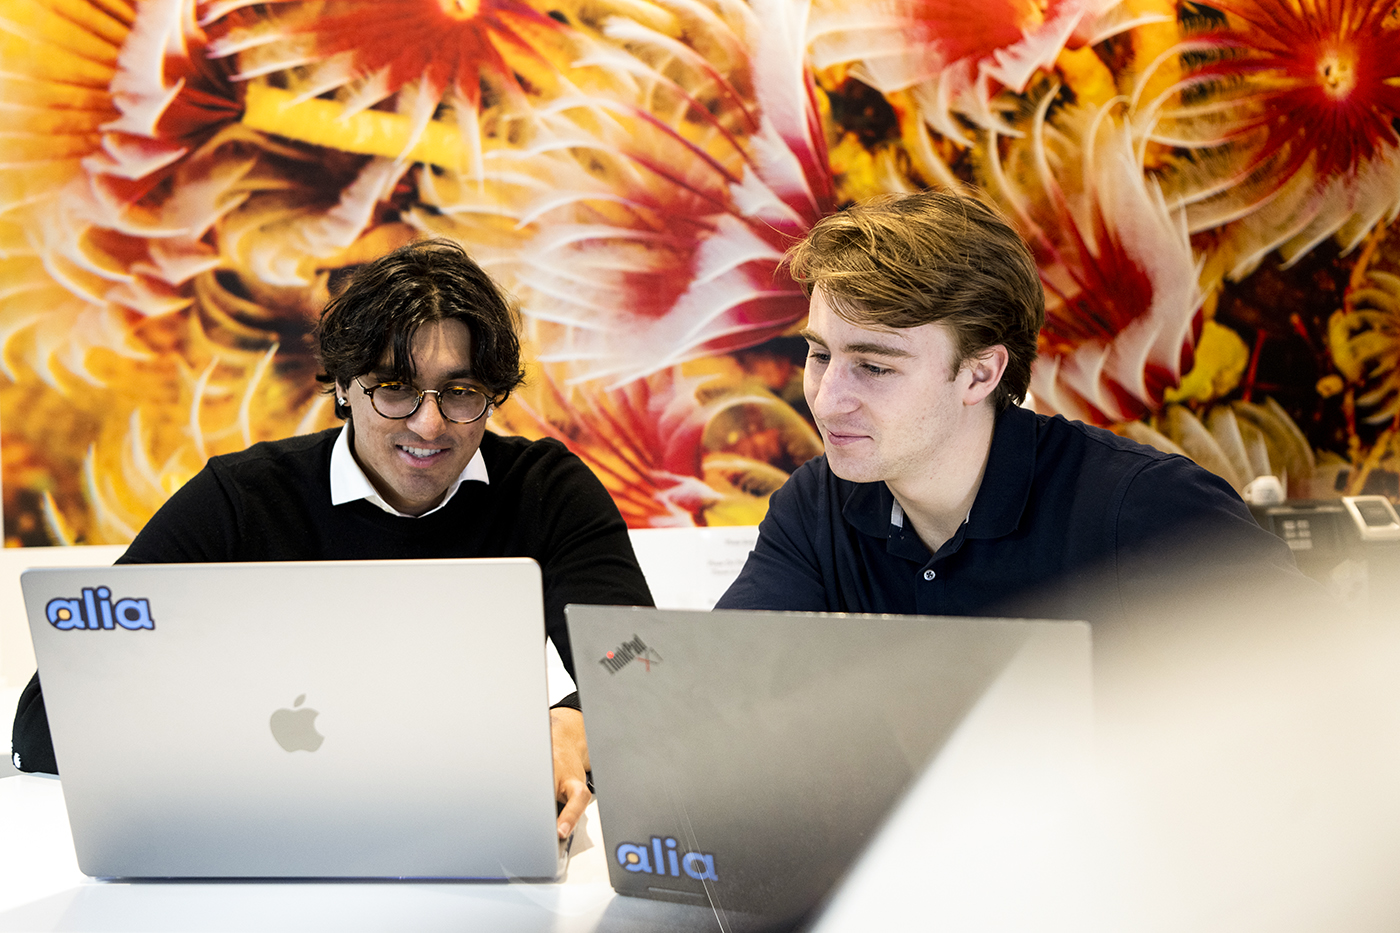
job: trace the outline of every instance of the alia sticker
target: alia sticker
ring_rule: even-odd
[[[148,600],[144,598],[124,598],[112,603],[110,590],[105,585],[94,588],[83,588],[79,598],[54,598],[46,604],[46,617],[50,624],[61,630],[85,629],[90,630],[122,628],[129,630],[154,629],[154,624]]]

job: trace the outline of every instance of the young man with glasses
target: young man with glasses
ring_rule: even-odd
[[[138,535],[119,562],[152,563],[275,560],[320,560],[522,556],[534,558],[542,568],[547,632],[572,675],[574,669],[562,608],[569,602],[651,606],[652,599],[633,552],[625,524],[604,487],[582,462],[557,441],[495,435],[484,430],[491,413],[522,381],[517,314],[487,275],[454,242],[430,240],[408,245],[362,268],[324,310],[317,333],[320,379],[335,395],[337,415],[347,420],[341,429],[254,445],[243,452],[214,458],[167,502]],[[587,803],[587,751],[576,693],[552,710],[556,790],[563,805],[558,830],[566,837]],[[37,677],[22,696],[15,724],[14,746],[21,770],[56,771]]]

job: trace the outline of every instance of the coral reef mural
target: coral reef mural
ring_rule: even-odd
[[[122,543],[210,456],[335,423],[307,341],[324,300],[357,265],[418,236],[458,239],[518,299],[526,325],[530,381],[493,419],[494,430],[563,439],[600,475],[632,527],[755,523],[790,470],[822,450],[801,398],[803,295],[780,268],[783,249],[822,215],[865,197],[938,185],[975,184],[1017,223],[1038,257],[1049,306],[1029,403],[1190,455],[1237,486],[1272,472],[1298,497],[1400,491],[1400,3],[1357,0],[987,0],[270,0],[7,0],[0,14],[0,472],[6,545]]]

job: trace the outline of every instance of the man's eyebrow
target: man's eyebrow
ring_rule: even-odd
[[[897,346],[875,342],[865,342],[847,344],[841,349],[850,354],[877,355],[894,358],[909,358],[913,356],[911,352]]]
[[[877,342],[846,343],[841,349],[846,353],[860,355],[877,355],[892,358],[909,358],[915,355],[904,349],[894,345]],[[817,345],[827,347],[827,342],[810,330],[805,328],[799,332],[800,336]]]

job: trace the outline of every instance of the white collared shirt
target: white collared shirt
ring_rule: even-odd
[[[330,468],[330,480],[332,504],[339,505],[363,499],[396,516],[410,518],[423,517],[444,508],[464,481],[476,481],[489,484],[489,478],[481,451],[477,450],[462,472],[447,490],[438,505],[419,516],[408,515],[397,510],[382,499],[365,473],[353,456],[350,446],[352,424],[346,421],[333,447]]]

